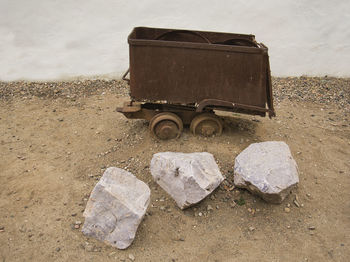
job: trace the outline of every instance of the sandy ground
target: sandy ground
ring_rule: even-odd
[[[101,89],[91,93],[87,91],[75,96],[42,97],[37,94],[29,97],[25,92],[7,99],[3,87],[0,105],[0,261],[130,261],[129,255],[135,256],[135,261],[350,261],[350,135],[349,112],[337,103],[304,101],[283,96],[276,98],[277,117],[272,119],[224,113],[225,128],[222,137],[205,138],[193,137],[187,127],[179,140],[159,142],[150,137],[147,122],[142,120],[129,120],[115,112],[115,108],[128,98],[124,89]],[[80,229],[73,228],[76,221],[84,221],[82,214],[91,191],[105,169],[110,166],[126,168],[151,187],[151,201],[146,217],[140,225],[135,241],[126,251],[118,250],[83,235]],[[232,183],[234,158],[252,142],[282,140],[288,144],[299,166],[300,184],[281,205],[268,204],[244,190],[237,189],[229,190]],[[161,151],[179,151],[183,152],[206,151],[214,154],[226,179],[226,185],[217,189],[214,194],[195,206],[184,211],[179,210],[172,199],[151,179],[149,164],[153,154]],[[297,194],[301,206],[297,207],[293,202]],[[234,200],[240,200],[241,205],[233,205]],[[208,204],[214,209],[207,212]],[[290,212],[284,210],[289,206]]]

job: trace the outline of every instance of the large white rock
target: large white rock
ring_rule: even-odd
[[[245,188],[254,193],[262,197],[265,201],[273,203],[281,203],[290,192],[290,191],[299,181],[297,165],[291,154],[290,150],[287,144],[283,142],[273,141],[268,142],[254,143],[241,152],[235,159],[234,174],[234,184],[238,187]]]
[[[183,209],[199,202],[212,192],[216,188],[217,188],[224,179],[212,154],[206,152],[196,153],[186,153],[164,152],[154,154],[150,164],[151,173],[154,179],[176,202],[179,207]]]
[[[90,236],[120,249],[125,249],[131,244],[135,236],[139,224],[144,216],[150,200],[150,189],[146,184],[138,179],[131,173],[119,168],[113,167],[109,167],[104,173],[99,182],[95,186],[87,203],[86,209],[83,214],[85,220],[82,231],[85,235]]]

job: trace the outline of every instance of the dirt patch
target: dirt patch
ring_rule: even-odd
[[[205,138],[193,137],[187,127],[179,140],[162,142],[152,139],[148,131],[148,122],[141,120],[127,120],[122,115],[115,112],[115,108],[128,99],[127,90],[120,81],[91,81],[56,83],[0,83],[0,130],[1,134],[0,149],[1,158],[0,165],[0,261],[127,261],[130,254],[140,261],[350,261],[350,170],[349,81],[345,79],[333,79],[342,93],[337,92],[333,95],[336,99],[327,98],[334,90],[330,89],[326,95],[319,90],[326,90],[315,77],[309,81],[313,85],[302,86],[304,79],[274,79],[276,118],[272,119],[225,113],[221,115],[226,125],[222,137]],[[120,251],[84,236],[73,224],[84,221],[82,214],[91,190],[109,165],[128,169],[151,187],[151,202],[146,217],[140,226],[134,243],[126,251]],[[244,190],[232,189],[234,157],[251,143],[270,140],[283,140],[289,145],[300,169],[300,184],[281,205],[270,205]],[[227,181],[213,195],[197,205],[184,211],[179,210],[172,199],[151,179],[149,164],[153,154],[162,151],[175,151],[184,152],[205,151],[213,153]],[[299,200],[300,208],[293,204],[296,194]]]

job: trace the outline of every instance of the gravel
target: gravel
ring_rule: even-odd
[[[279,102],[285,99],[288,99],[292,101],[308,101],[323,104],[337,104],[338,106],[346,111],[350,111],[350,78],[319,77],[288,77],[284,78],[272,78],[273,92],[275,101]]]
[[[59,82],[27,82],[23,81],[17,82],[0,82],[0,100],[9,100],[14,97],[30,97],[32,96],[44,98],[65,98],[72,99],[99,94],[106,92],[110,92],[123,95],[128,95],[129,92],[127,84],[123,81],[117,80],[83,80],[81,81]]]
[[[273,77],[272,80],[274,99],[277,103],[285,99],[293,101],[308,101],[323,104],[337,104],[338,107],[346,111],[350,111],[350,78],[318,77],[303,77]],[[0,82],[0,100],[9,100],[14,97],[29,97],[33,96],[45,98],[67,98],[71,99],[98,94],[105,92],[113,93],[127,96],[129,92],[128,86],[124,81],[118,80],[77,80],[68,82],[28,82],[24,81],[16,82]]]

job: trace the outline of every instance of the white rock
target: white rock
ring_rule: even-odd
[[[224,179],[212,154],[206,152],[196,153],[186,153],[162,152],[153,155],[150,167],[151,173],[154,179],[176,202],[179,207],[183,209],[197,203],[203,199],[219,186]]]
[[[150,189],[146,184],[138,179],[131,173],[119,168],[113,167],[109,167],[104,173],[100,180],[95,187],[92,192],[83,215],[85,219],[84,225],[82,231],[85,235],[93,237],[120,249],[125,249],[132,243],[139,225],[144,216],[150,200]]]
[[[238,187],[245,188],[254,193],[262,197],[265,201],[273,203],[281,203],[291,190],[299,181],[297,165],[291,154],[290,150],[287,144],[283,142],[273,141],[257,143],[252,144],[240,153],[235,159],[234,174],[234,184]]]

